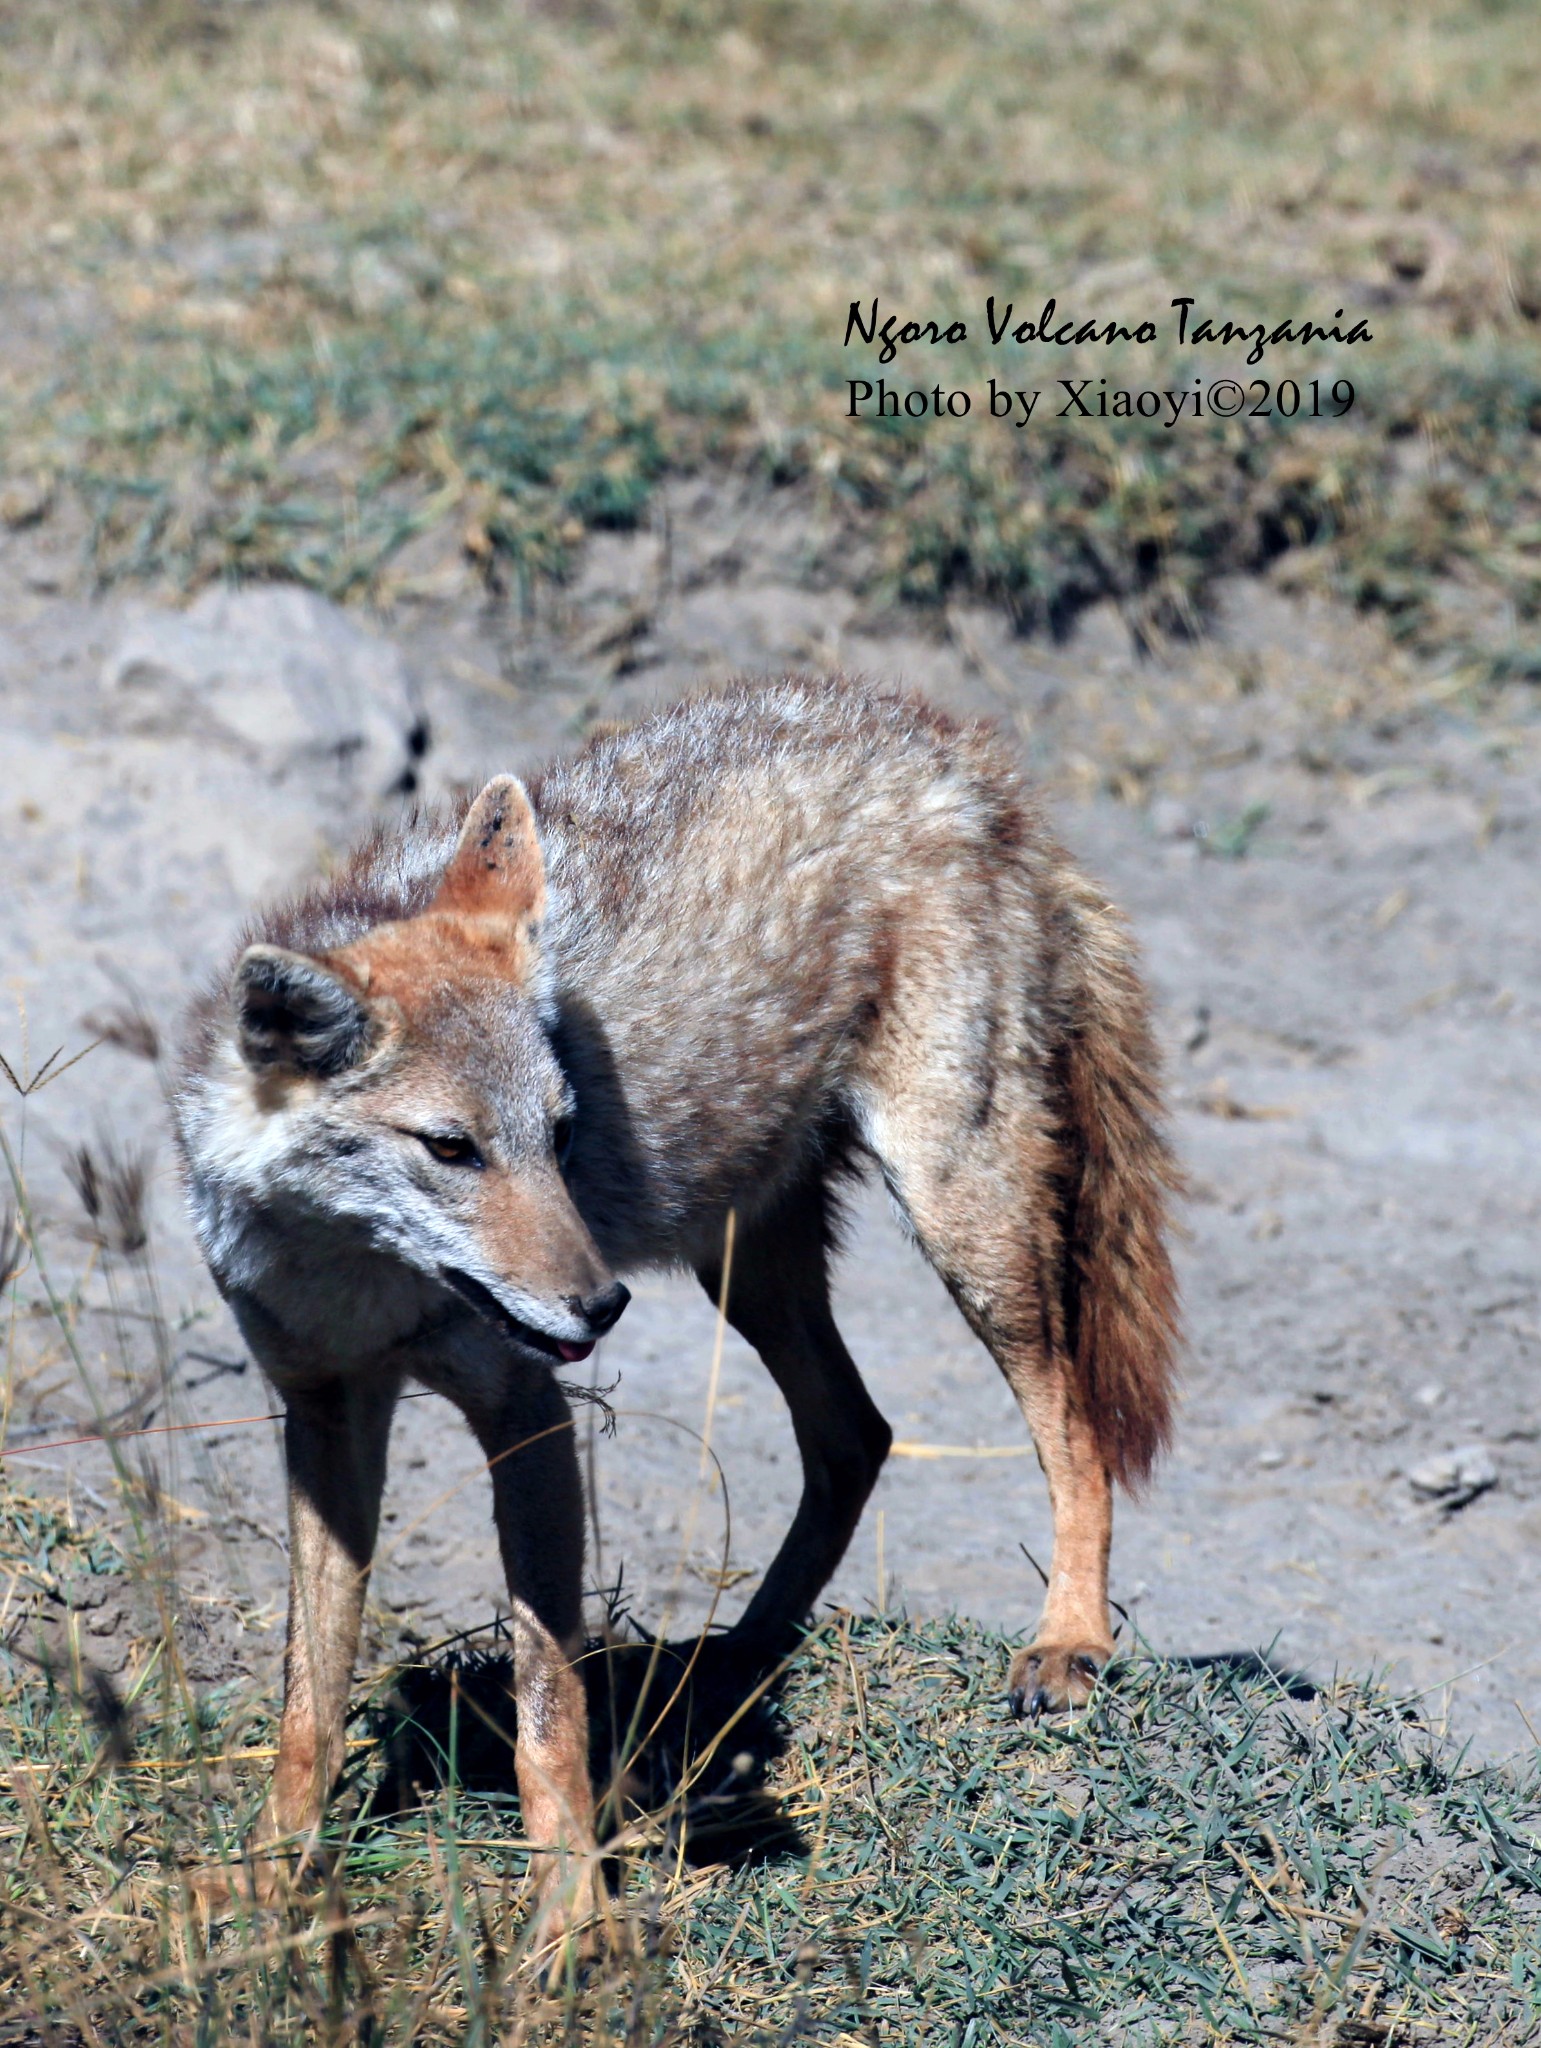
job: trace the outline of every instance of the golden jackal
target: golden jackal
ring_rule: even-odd
[[[176,1111],[200,1243],[252,1349],[285,1401],[292,1568],[284,1717],[260,1848],[305,1840],[337,1771],[394,1401],[410,1378],[458,1403],[490,1462],[516,1642],[517,1770],[528,1835],[571,1869],[546,1904],[555,1928],[591,1907],[594,1846],[580,1654],[583,1515],[570,1412],[552,1367],[584,1357],[627,1305],[616,1271],[687,1264],[716,1298],[728,1212],[738,1217],[727,1310],[790,1404],[804,1486],[791,1530],[734,1632],[748,1654],[770,1660],[787,1650],[845,1550],[891,1441],[830,1316],[828,1271],[839,1177],[874,1163],[917,1240],[1017,1395],[1047,1476],[1054,1516],[1053,1562],[1038,1635],[1006,1678],[1015,1712],[1083,1701],[1112,1644],[1106,1588],[1112,1481],[1141,1479],[1168,1433],[1175,1296],[1162,1228],[1170,1177],[1145,1003],[1122,922],[1046,833],[1001,741],[903,696],[796,680],[691,700],[520,783],[500,776],[457,814],[376,834],[334,879],[268,916],[196,1016]]]

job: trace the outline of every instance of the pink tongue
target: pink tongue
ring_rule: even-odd
[[[563,1340],[558,1340],[557,1347],[564,1362],[579,1362],[587,1358],[595,1348],[593,1341],[582,1343],[573,1343]]]

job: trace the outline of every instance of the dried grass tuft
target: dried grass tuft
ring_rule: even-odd
[[[94,1145],[82,1142],[64,1154],[64,1169],[83,1209],[87,1239],[109,1253],[132,1258],[146,1251],[150,1233],[148,1209],[152,1156],[149,1148],[123,1145],[108,1136],[100,1136]]]
[[[84,1021],[96,1042],[110,1045],[153,1065],[159,1063],[163,1049],[159,1028],[140,1000],[131,998],[92,1013]]]

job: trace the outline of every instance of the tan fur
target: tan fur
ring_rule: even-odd
[[[550,1846],[546,1926],[558,1933],[597,1898],[583,1696],[572,1666],[581,1637],[582,1506],[568,1410],[551,1367],[607,1328],[626,1300],[614,1271],[686,1263],[717,1299],[726,1219],[737,1218],[728,1316],[759,1352],[790,1408],[805,1479],[794,1524],[734,1632],[749,1661],[784,1655],[845,1550],[891,1441],[830,1316],[828,1277],[842,1176],[875,1164],[918,1242],[1014,1390],[1047,1477],[1056,1531],[1042,1620],[1006,1681],[1018,1712],[1083,1701],[1113,1645],[1106,1592],[1113,1482],[1141,1480],[1168,1435],[1176,1302],[1163,1225],[1171,1185],[1146,1006],[1124,925],[1046,833],[1002,743],[908,698],[794,681],[701,699],[599,740],[522,789],[501,776],[462,814],[375,839],[327,886],[270,917],[196,1020],[177,1110],[200,1239],[254,1349],[287,1398],[294,1562],[287,1699],[266,1833],[293,1842],[313,1830],[341,1754],[342,1717],[396,1388],[411,1376],[459,1403],[487,1456],[515,1626],[519,1780],[530,1838]]]

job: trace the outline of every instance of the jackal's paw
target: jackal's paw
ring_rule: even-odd
[[[530,1962],[538,1984],[547,1991],[557,1991],[569,1976],[595,1959],[603,1945],[603,1923],[599,1914],[600,1892],[587,1871],[563,1882],[551,1882],[537,1899],[530,1935]]]
[[[283,1903],[289,1889],[285,1873],[279,1865],[266,1857],[251,1862],[196,1867],[182,1872],[182,1883],[193,1907],[206,1926],[215,1920],[225,1919],[242,1910],[275,1908]]]
[[[1086,1705],[1099,1674],[1112,1653],[1110,1644],[1057,1645],[1045,1643],[1033,1645],[1015,1655],[1008,1676],[1007,1702],[1013,1717],[1037,1719],[1043,1714],[1060,1712]]]
[[[239,1860],[184,1869],[180,1883],[206,1926],[244,1911],[311,1907],[329,1879],[332,1865],[326,1853],[313,1847],[300,1853],[281,1852],[275,1855],[253,1844]]]

